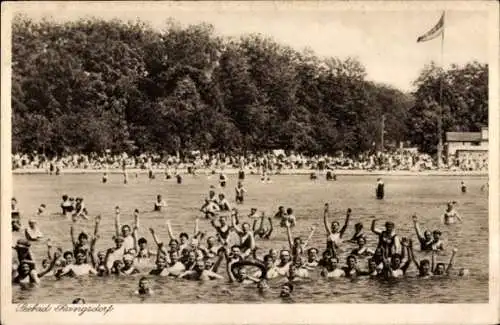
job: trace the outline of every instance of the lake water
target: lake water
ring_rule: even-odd
[[[244,183],[248,191],[244,204],[238,207],[241,215],[246,216],[252,206],[274,214],[278,206],[292,207],[299,223],[293,230],[293,235],[307,237],[311,225],[319,226],[309,246],[324,249],[326,237],[322,221],[322,210],[325,202],[329,202],[335,218],[343,223],[346,208],[352,208],[351,224],[344,237],[351,238],[355,222],[363,222],[368,238],[368,246],[375,247],[377,238],[369,230],[373,214],[378,218],[380,228],[386,220],[394,220],[398,234],[416,239],[411,219],[412,213],[417,213],[423,229],[442,229],[447,248],[437,261],[448,262],[452,246],[459,249],[455,262],[454,275],[460,267],[469,268],[471,275],[467,278],[452,277],[444,279],[418,280],[414,264],[409,268],[407,278],[391,282],[361,279],[353,282],[346,280],[326,281],[313,274],[314,281],[296,286],[294,290],[294,300],[299,303],[484,303],[488,301],[488,196],[479,189],[487,181],[487,177],[383,177],[386,184],[386,198],[382,202],[374,199],[375,176],[340,176],[337,182],[310,181],[308,176],[274,176],[271,184],[261,184],[259,176],[248,176]],[[146,237],[152,248],[154,244],[147,228],[153,227],[164,242],[168,240],[165,222],[169,218],[176,236],[182,231],[192,233],[196,216],[210,185],[217,185],[218,177],[185,175],[183,184],[179,185],[173,180],[165,180],[159,174],[157,179],[149,180],[146,175],[132,176],[128,185],[123,185],[121,175],[111,175],[107,184],[101,184],[101,174],[85,175],[14,175],[14,195],[18,200],[24,227],[31,216],[37,220],[46,238],[51,238],[55,245],[71,249],[69,230],[70,221],[59,215],[59,205],[63,194],[84,197],[90,216],[103,215],[100,230],[101,238],[97,244],[97,250],[104,250],[113,246],[111,238],[114,231],[114,206],[119,205],[122,211],[121,224],[133,223],[132,211],[137,207],[141,212],[139,236]],[[68,303],[75,297],[84,297],[87,303],[253,303],[278,303],[279,285],[271,282],[272,294],[260,296],[254,286],[243,287],[222,281],[202,283],[166,278],[150,278],[155,296],[144,299],[132,295],[137,288],[138,278],[93,278],[56,280],[46,277],[39,288],[24,290],[13,287],[13,302]],[[464,220],[463,224],[444,226],[440,219],[447,201],[458,200],[458,210]],[[271,241],[256,240],[260,255],[271,248],[287,248],[286,234],[283,228],[276,227]],[[151,212],[156,194],[162,194],[169,206],[166,212]],[[38,268],[46,253],[45,240],[32,245]],[[94,221],[92,216],[89,221],[80,221],[76,227],[76,234],[83,230],[92,234]],[[236,179],[235,175],[229,177],[225,193],[233,203]],[[33,213],[41,203],[46,203],[49,216],[36,218]],[[200,230],[210,233],[214,231],[207,220],[200,218]],[[345,257],[355,245],[345,244],[340,264],[345,264]],[[468,193],[464,195],[459,189],[461,179],[468,185]],[[419,251],[415,243],[417,258],[431,257]],[[359,260],[361,268],[366,268],[366,261]],[[225,276],[223,264],[219,272]]]

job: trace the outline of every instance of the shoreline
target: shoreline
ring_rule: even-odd
[[[440,171],[436,170],[416,171],[401,170],[395,171],[373,170],[375,171],[359,170],[344,170],[341,169],[333,171],[334,174],[348,176],[479,176],[488,177],[488,171],[452,171],[444,170]],[[12,175],[48,175],[48,171],[41,169],[17,169],[12,171]],[[105,170],[83,169],[64,169],[60,175],[69,174],[103,174]],[[272,173],[271,176],[282,175],[308,175],[315,170],[303,169],[282,170],[279,174]],[[149,170],[136,168],[138,169],[128,169],[127,174],[147,174]],[[238,174],[238,169],[232,168],[224,168],[224,174],[229,175],[234,175]],[[122,170],[118,169],[107,170],[107,175],[118,174],[123,174]],[[154,175],[164,175],[165,171],[164,169],[153,169]],[[207,175],[208,171],[200,169],[196,171],[196,175]],[[177,169],[182,174],[187,174],[187,168]],[[325,170],[316,174],[323,175],[327,172]],[[252,175],[250,171],[246,170],[245,175]],[[217,175],[220,171],[218,169],[216,173]],[[253,175],[261,175],[257,173]],[[172,168],[172,174],[174,171]]]

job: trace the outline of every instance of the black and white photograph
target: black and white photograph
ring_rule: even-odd
[[[378,306],[405,305],[464,306],[454,313],[440,313],[436,319],[470,323],[459,314],[483,324],[499,322],[498,130],[498,3],[486,1],[468,5],[451,1],[374,4],[367,2],[109,2],[28,2],[2,4],[2,310],[33,322],[74,316],[81,322],[117,317],[119,308],[123,323],[172,322],[162,308],[178,308],[175,323],[208,321],[208,310],[196,315],[196,308],[242,307],[242,314],[226,318],[238,323],[257,322],[276,305],[291,322],[309,322],[304,305],[349,306],[350,313],[371,318],[358,304]],[[141,320],[124,314],[149,305],[158,309]],[[410,317],[427,317],[421,323],[436,321],[421,309]],[[408,313],[392,320],[408,323],[412,322]]]

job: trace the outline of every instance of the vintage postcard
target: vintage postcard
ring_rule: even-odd
[[[2,2],[1,219],[1,315],[3,324],[387,324],[492,324],[500,322],[499,249],[499,7],[497,2],[352,1],[260,2],[108,2]]]

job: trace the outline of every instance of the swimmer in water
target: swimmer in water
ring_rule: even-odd
[[[37,216],[45,216],[46,206],[45,204],[41,204],[38,209],[37,212]]]
[[[384,183],[381,178],[378,178],[377,180],[376,193],[376,197],[379,201],[380,200],[384,199],[385,194],[384,185],[385,187]]]
[[[311,231],[306,241],[304,242],[303,242],[301,237],[297,237],[293,238],[292,236],[290,223],[288,221],[286,224],[287,233],[287,237],[289,245],[290,250],[294,259],[297,259],[298,257],[303,255],[307,248],[308,243],[311,239],[316,229],[315,227],[311,227]]]
[[[104,172],[102,179],[102,182],[103,184],[107,183],[108,177],[107,172]]]
[[[29,259],[20,261],[16,276],[12,278],[12,284],[28,285],[26,284],[36,285],[40,284],[40,280],[37,273],[35,269],[35,263]]]
[[[461,224],[463,222],[461,217],[460,217],[458,213],[454,208],[454,204],[452,202],[448,202],[450,203],[447,203],[447,207],[444,213],[443,218],[444,224],[448,225],[456,223],[458,220]]]
[[[167,207],[166,201],[162,199],[162,197],[161,195],[157,195],[157,198],[154,204],[154,211],[162,211],[162,207],[163,208]]]
[[[251,255],[251,254],[255,248],[255,240],[253,232],[251,230],[250,224],[246,222],[242,224],[242,226],[237,225],[233,215],[232,222],[232,228],[240,238],[240,245],[242,252],[242,256],[245,258]]]
[[[411,263],[411,258],[406,258],[406,255],[410,255],[409,253],[405,254],[410,244],[408,240],[404,239],[406,240],[402,240],[403,250],[403,254],[401,255],[397,253],[393,254],[390,258],[385,257],[383,261],[383,267],[382,274],[386,279],[393,278],[399,278],[404,276]]]
[[[309,248],[307,251],[307,260],[305,263],[305,267],[309,270],[313,270],[319,265],[318,250],[317,248]]]
[[[389,221],[385,223],[385,230],[380,230],[376,229],[376,219],[373,219],[371,228],[372,232],[378,235],[379,239],[377,247],[383,248],[383,249],[387,254],[388,256],[392,256],[393,254],[401,252],[401,244],[400,240],[395,231],[395,227],[394,223]]]
[[[292,228],[296,226],[296,218],[293,213],[293,209],[291,208],[287,208],[286,213],[287,214],[284,214],[280,222],[280,226],[284,228],[285,227],[287,227],[287,224]]]
[[[73,206],[70,200],[69,199],[68,195],[63,195],[62,197],[62,201],[61,205],[62,213],[63,216],[67,216],[68,214],[73,212]]]
[[[221,172],[219,176],[219,180],[220,186],[221,188],[225,188],[227,183],[227,178],[225,174]]]
[[[219,240],[220,241],[222,245],[226,245],[229,237],[231,228],[230,227],[227,223],[227,217],[221,215],[219,218],[219,222],[217,225],[215,218],[212,218],[211,221],[212,226],[214,227],[217,233]]]
[[[367,271],[362,271],[360,272],[360,276],[367,276],[370,278],[376,278],[380,275],[383,268],[379,268],[378,269],[377,264],[373,258],[369,258],[367,261],[368,267]]]
[[[231,206],[227,199],[226,199],[224,194],[222,193],[220,193],[218,197],[219,197],[218,203],[219,209],[219,211],[229,211],[231,210]]]
[[[460,187],[461,189],[461,191],[464,195],[467,191],[467,187],[464,182],[465,181],[461,181]]]
[[[246,190],[243,186],[242,182],[240,180],[237,185],[237,187],[235,187],[235,200],[237,204],[243,204],[244,202],[244,196],[247,191]]]
[[[284,302],[293,303],[294,301],[292,297],[294,286],[292,283],[286,283],[282,285],[280,293],[280,298],[282,298]]]
[[[424,279],[432,277],[433,273],[432,274],[433,267],[432,267],[430,262],[428,259],[424,259],[418,262],[413,251],[412,243],[410,240],[410,243],[408,247],[408,252],[410,256],[409,256],[414,263],[418,270],[418,275],[420,278],[424,278]]]
[[[78,240],[75,240],[74,231],[74,227],[73,223],[70,227],[70,233],[71,241],[73,245],[73,251],[75,255],[77,251],[82,251],[86,254],[86,259],[94,261],[93,260],[92,252],[94,251],[95,245],[99,236],[98,232],[101,218],[100,216],[97,216],[95,222],[94,234],[93,238],[88,239],[90,238],[85,232],[81,232],[78,236]]]
[[[279,206],[278,210],[274,216],[274,218],[277,218],[281,220],[286,216],[286,212],[284,206]]]
[[[88,220],[88,212],[85,206],[83,198],[79,197],[80,198],[76,198],[75,203],[75,209],[73,215],[74,218],[80,218],[80,217],[86,220]]]
[[[86,261],[86,253],[83,251],[78,251],[75,255],[75,263],[68,264],[61,270],[54,275],[58,278],[60,278],[65,276],[76,277],[87,275],[97,275],[98,273],[91,264]]]
[[[351,239],[347,241],[349,242],[358,244],[358,242],[360,238],[365,238],[366,240],[366,236],[363,230],[363,224],[360,222],[359,222],[354,225],[355,232]]]
[[[122,161],[122,168],[123,180],[124,184],[128,184],[128,174],[126,168],[126,162],[124,158]]]
[[[135,292],[136,295],[145,296],[150,296],[154,294],[153,290],[151,289],[149,281],[147,278],[148,277],[141,277],[139,281],[138,288]]]
[[[257,219],[255,220],[259,219],[259,217],[258,213],[257,208],[251,208],[250,212],[248,216],[249,219]]]
[[[356,256],[362,256],[362,257],[366,256],[370,256],[374,255],[375,251],[367,247],[366,246],[366,241],[365,237],[359,237],[357,242],[358,246],[358,247],[354,249],[351,253],[351,255]]]
[[[321,272],[321,276],[328,278],[337,278],[344,277],[346,276],[345,271],[341,268],[339,266],[339,259],[336,257],[332,257],[326,262],[325,266]]]
[[[125,253],[135,248],[135,238],[137,238],[136,234],[133,234],[130,225],[121,225],[120,220],[120,208],[117,206],[115,209],[115,236],[123,238],[123,248]],[[134,211],[134,217],[136,224],[133,231],[137,232],[138,227],[137,222],[138,224],[138,218],[139,212],[136,208]]]
[[[207,270],[205,263],[206,262],[203,259],[196,261],[195,266],[190,270],[188,270],[179,275],[178,278],[186,278],[190,280],[199,280],[203,281],[210,280],[219,280],[224,279],[224,277],[216,273],[211,270]]]
[[[458,250],[455,248],[453,248],[451,256],[447,266],[443,263],[436,263],[436,259],[435,255],[436,255],[434,251],[432,253],[432,270],[434,276],[444,276],[449,275],[451,270],[453,266],[453,262],[456,254]]]
[[[431,251],[433,250],[433,246],[434,240],[432,236],[432,233],[428,230],[424,230],[423,235],[418,222],[418,217],[415,215],[413,215],[412,218],[419,243],[420,243],[420,247],[421,251]]]
[[[342,228],[339,230],[340,224],[336,221],[331,222],[331,227],[328,226],[329,206],[326,202],[324,209],[324,213],[323,220],[326,232],[327,238],[327,250],[331,250],[333,254],[338,249],[341,242],[344,234],[348,226],[352,210],[349,208],[347,210],[345,222]]]
[[[436,230],[432,232],[433,237],[432,250],[435,251],[439,250],[443,251],[444,249],[444,244],[442,240],[441,241],[441,236],[442,234],[440,230]]]
[[[37,241],[42,238],[43,238],[43,235],[38,226],[36,221],[32,220],[31,219],[28,223],[28,227],[25,230],[25,235],[27,240],[32,241]]]

